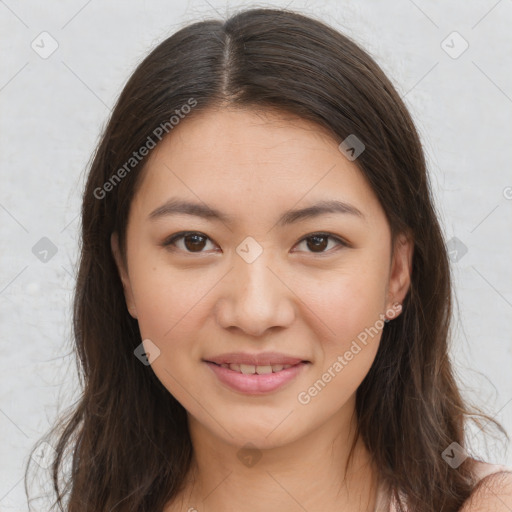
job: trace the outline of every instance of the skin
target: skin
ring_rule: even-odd
[[[161,351],[150,367],[187,411],[195,459],[184,490],[165,510],[232,511],[236,510],[267,511],[340,510],[349,511],[374,510],[377,480],[375,468],[363,443],[358,442],[349,471],[344,471],[355,428],[355,393],[373,363],[381,337],[381,329],[307,404],[299,403],[298,394],[308,390],[349,348],[360,332],[377,324],[396,302],[402,302],[409,288],[413,243],[401,234],[392,253],[390,229],[382,207],[357,166],[340,152],[337,144],[323,129],[305,120],[277,113],[223,108],[185,119],[151,152],[140,187],[131,206],[127,232],[127,267],[122,264],[115,232],[112,237],[112,248],[124,287],[128,311],[138,322],[143,340],[150,339]],[[277,351],[310,361],[300,375],[280,389],[262,396],[249,396],[223,386],[202,359],[232,351],[245,352]],[[233,216],[232,224],[182,214],[149,220],[148,215],[172,196],[200,202]],[[365,218],[350,214],[328,213],[281,228],[275,222],[285,210],[305,207],[330,198],[349,203],[361,211]],[[235,249],[250,235],[264,251],[250,264]],[[209,237],[198,242],[181,238],[172,249],[161,244],[179,231],[193,231]],[[326,231],[350,243],[344,247],[332,238],[319,250],[308,236]],[[248,442],[260,458],[253,466],[244,465],[239,457]]]

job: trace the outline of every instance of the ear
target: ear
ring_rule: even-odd
[[[388,298],[387,309],[393,308],[396,303],[402,304],[410,287],[414,246],[414,242],[411,235],[402,233],[397,236],[393,253],[388,284]]]
[[[137,319],[137,316],[133,294],[127,270],[124,265],[121,255],[119,246],[118,233],[114,231],[111,235],[111,249],[122,283],[128,311],[133,318]]]

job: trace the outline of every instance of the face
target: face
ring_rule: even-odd
[[[243,445],[249,442],[261,448],[282,445],[307,435],[330,420],[353,414],[355,392],[371,367],[379,345],[385,316],[399,315],[392,305],[403,300],[408,288],[413,246],[405,237],[397,239],[393,255],[390,230],[383,209],[355,163],[346,159],[335,142],[320,128],[303,120],[276,113],[228,109],[204,112],[181,122],[150,154],[139,189],[131,205],[127,231],[127,266],[122,266],[116,234],[112,235],[112,247],[123,283],[128,311],[138,321],[142,339],[152,361],[151,369],[188,412],[189,420],[227,443]],[[330,204],[331,209],[310,208]]]

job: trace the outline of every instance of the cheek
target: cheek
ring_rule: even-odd
[[[362,270],[346,273],[331,280],[313,300],[317,305],[315,309],[320,312],[319,318],[316,322],[318,334],[321,323],[327,325],[329,335],[317,340],[315,354],[318,365],[307,386],[303,387],[297,398],[303,409],[303,413],[320,421],[342,407],[356,391],[370,369],[375,359],[384,326],[383,315],[384,311],[383,306],[385,295],[385,282],[379,269],[376,265],[372,271],[363,272]]]
[[[386,261],[375,258],[365,258],[363,253],[353,258],[353,263],[347,265],[342,268],[323,274],[314,282],[307,278],[303,279],[300,287],[303,291],[301,298],[314,312],[317,316],[316,324],[322,323],[326,326],[324,330],[326,343],[337,347],[344,345],[366,328],[373,326],[385,309],[387,273]]]
[[[288,300],[297,300],[303,305],[297,307],[308,323],[317,323],[317,334],[324,333],[326,338],[336,343],[373,325],[384,307],[387,270],[384,257],[368,257],[368,251],[354,254],[338,268],[320,271],[311,269],[289,274],[288,280],[294,293]],[[176,268],[149,254],[139,251],[134,254],[131,263],[131,279],[141,335],[155,340],[175,339],[178,332],[184,333],[197,327],[199,318],[209,314],[207,309],[213,310],[215,287],[225,272],[214,265],[201,267],[196,264],[188,268]]]
[[[184,279],[184,275],[188,274],[187,270],[181,271],[174,268],[166,260],[167,256],[165,250],[153,246],[154,242],[147,240],[141,235],[137,236],[133,234],[132,240],[141,240],[141,244],[133,243],[129,249],[129,259],[130,281],[140,326],[153,327],[155,331],[152,335],[160,335],[173,325],[173,319],[192,297],[197,283],[192,279]]]
[[[210,279],[198,273],[196,277],[191,277],[192,271],[179,271],[168,266],[155,264],[139,267],[140,272],[133,272],[133,287],[141,339],[149,339],[159,348],[160,354],[151,364],[152,371],[172,395],[188,410],[195,410],[196,404],[189,393],[195,395],[198,384],[195,377],[199,360],[202,355],[200,351],[201,347],[197,341],[202,317],[207,314],[208,292],[219,279]]]
[[[198,360],[201,356],[199,344],[195,342],[200,326],[211,313],[212,305],[210,299],[220,278],[218,269],[198,266],[187,268],[172,267],[165,259],[165,255],[156,255],[152,251],[135,250],[130,261],[130,275],[140,331],[142,339],[149,338],[160,348],[162,358],[154,364],[156,369],[159,362],[174,368],[183,368],[192,360]]]

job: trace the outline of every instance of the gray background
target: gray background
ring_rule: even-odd
[[[85,0],[43,2],[0,0],[0,38],[2,61],[0,73],[0,330],[0,511],[26,510],[22,478],[29,450],[78,394],[74,360],[71,354],[71,302],[77,253],[80,200],[85,168],[115,99],[137,63],[157,44],[187,23],[210,17],[225,17],[243,6],[286,6],[316,16],[355,39],[372,54],[397,87],[415,119],[425,147],[438,210],[447,239],[451,240],[456,302],[452,354],[464,395],[501,422],[512,434],[512,265],[512,174],[509,169],[512,158],[512,0],[438,2],[413,0],[349,2],[343,1],[248,3],[223,3],[204,0],[136,2]],[[487,449],[487,461],[511,464],[512,458],[502,445],[473,428],[467,434],[475,450]],[[49,56],[53,44],[59,47]]]

